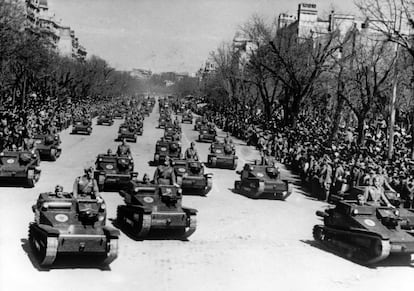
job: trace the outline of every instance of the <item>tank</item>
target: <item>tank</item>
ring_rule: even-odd
[[[113,114],[113,117],[116,119],[122,119],[124,118],[124,114],[122,110],[115,110]]]
[[[137,140],[137,128],[133,127],[134,126],[129,126],[125,124],[121,124],[118,131],[118,135],[117,140],[120,141],[124,139],[125,139],[130,142],[134,142],[134,144]]]
[[[334,208],[330,208],[324,211],[318,211],[317,215],[323,218],[324,225],[314,225],[313,232],[314,239],[330,250],[353,261],[367,265],[376,263],[385,259],[391,254],[396,253],[405,254],[409,255],[414,253],[414,235],[412,225],[400,215],[399,210],[395,208],[370,205],[351,200],[343,200],[338,202]]]
[[[177,141],[173,141],[159,140],[156,144],[154,157],[153,164],[155,165],[159,165],[164,163],[167,156],[174,159],[178,159],[181,158],[181,143]]]
[[[216,141],[217,132],[216,131],[213,127],[203,126],[201,126],[199,132],[198,141],[201,142],[209,142],[211,143]]]
[[[177,179],[177,184],[182,188],[183,194],[199,195],[206,196],[212,188],[212,174],[210,173],[205,174],[203,165],[200,161],[186,160],[174,160],[174,169]]]
[[[238,158],[235,154],[235,147],[230,144],[225,144],[220,142],[216,142],[211,144],[210,149],[210,153],[207,158],[208,164],[209,167],[216,168],[233,169],[233,170],[237,168]]]
[[[187,123],[192,124],[193,122],[193,116],[191,112],[187,113],[184,113],[182,117],[182,123]]]
[[[103,125],[112,126],[114,124],[114,120],[113,120],[111,115],[107,114],[102,114],[98,117],[97,121],[97,125]]]
[[[34,145],[37,151],[41,160],[46,160],[55,161],[61,155],[61,151],[62,151],[60,147],[61,142],[58,134],[44,134],[42,135],[35,135],[33,139],[34,139]]]
[[[151,111],[152,111],[151,107],[147,106],[143,107],[142,106],[141,112],[142,112],[144,116],[150,116]]]
[[[119,231],[115,229],[105,225],[106,215],[106,210],[105,203],[89,197],[79,199],[75,199],[71,193],[64,193],[59,197],[51,192],[39,194],[37,202],[32,208],[35,215],[34,222],[30,223],[29,228],[29,239],[30,245],[40,265],[44,267],[50,267],[59,255],[76,255],[88,257],[95,257],[99,263],[109,264],[116,259],[118,252],[118,245]]]
[[[37,169],[38,161],[38,157],[34,154],[30,152],[26,151],[4,151],[0,153],[0,183],[5,185],[22,186],[33,188],[40,178],[41,170]]]
[[[200,130],[202,126],[206,126],[208,122],[207,120],[201,117],[197,117],[195,121],[194,128],[195,131],[200,131]]]
[[[250,198],[257,199],[261,198],[268,199],[285,200],[292,192],[292,187],[290,182],[286,180],[282,180],[279,169],[277,167],[269,165],[262,165],[258,163],[254,164],[245,164],[242,171],[238,172],[240,174],[241,180],[235,182],[234,188],[235,192],[239,193]]]
[[[140,136],[144,135],[143,134],[143,126],[142,125],[140,126],[136,129],[136,134]]]
[[[142,136],[143,134],[143,122],[144,121],[140,120],[136,122],[136,134]]]
[[[177,132],[181,134],[182,130],[180,125],[178,123],[178,125],[171,122],[167,122],[169,123],[166,123],[164,130],[167,131],[173,131]]]
[[[343,193],[340,192],[331,194],[329,197],[329,202],[334,204],[342,200],[358,200],[358,195],[362,195],[366,192],[365,191],[368,186],[356,186]],[[399,193],[389,190],[385,190],[385,195],[390,202],[390,203],[396,207],[399,207],[401,203],[401,198]]]
[[[122,189],[128,185],[130,181],[136,179],[139,173],[133,171],[134,169],[134,164],[132,158],[128,157],[113,155],[104,154],[100,154],[97,158],[95,163],[95,167],[94,176],[97,181],[100,191],[102,191],[108,188]]]
[[[177,130],[172,126],[166,126],[164,130],[164,138],[169,141],[180,141],[181,139],[181,132]]]
[[[86,119],[77,119],[73,121],[72,128],[72,134],[78,134],[82,133],[85,134],[90,135],[92,131],[92,123],[89,119],[85,118]]]
[[[171,118],[167,115],[169,114],[164,113],[162,114],[160,114],[159,121],[159,126],[157,127],[161,128],[165,128],[166,124],[171,122]]]
[[[182,207],[182,197],[180,188],[173,185],[166,185],[144,184],[138,182],[132,181],[127,190],[121,190],[120,195],[124,197],[125,205],[119,205],[117,209],[117,217],[116,222],[119,227],[131,236],[137,239],[154,236],[155,237],[184,239],[188,238],[196,229],[196,218],[197,210],[189,208]]]

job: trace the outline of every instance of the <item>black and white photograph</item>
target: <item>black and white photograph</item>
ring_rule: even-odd
[[[153,291],[304,291],[410,290],[414,282],[414,2],[410,0],[0,0],[0,291],[148,290]]]

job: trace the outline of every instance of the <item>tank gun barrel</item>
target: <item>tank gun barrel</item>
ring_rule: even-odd
[[[316,215],[319,217],[326,218],[324,217],[329,217],[329,214],[324,211],[318,211],[320,210],[316,211]]]

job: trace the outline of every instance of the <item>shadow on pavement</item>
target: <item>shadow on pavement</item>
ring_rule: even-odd
[[[342,254],[337,251],[331,249],[314,240],[300,240],[301,242],[316,248],[332,254],[348,261],[367,268],[371,269],[375,269],[379,267],[405,267],[409,266],[414,267],[414,264],[409,254],[392,254],[384,260],[372,265],[365,265],[359,262],[352,260],[348,259],[345,254]]]

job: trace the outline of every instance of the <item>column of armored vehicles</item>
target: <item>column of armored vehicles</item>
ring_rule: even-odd
[[[235,144],[228,135],[222,140],[218,139],[216,127],[204,116],[195,119],[191,111],[180,105],[181,125],[177,117],[173,118],[171,102],[168,98],[159,99],[159,114],[158,127],[164,129],[164,133],[156,143],[154,157],[150,164],[157,167],[152,181],[146,174],[138,180],[138,173],[134,171],[134,165],[129,146],[125,144],[126,139],[135,143],[137,135],[142,134],[144,117],[150,114],[155,104],[155,98],[143,100],[138,109],[117,107],[114,111],[103,112],[98,118],[97,124],[112,126],[114,118],[122,118],[126,120],[120,127],[116,139],[123,142],[115,153],[109,152],[97,155],[93,176],[100,191],[117,189],[124,200],[124,204],[117,207],[117,215],[113,225],[135,239],[142,239],[148,236],[177,239],[187,239],[196,229],[196,210],[182,206],[183,194],[206,196],[212,188],[213,174],[205,172],[205,165],[210,168],[236,169],[238,160]],[[392,253],[414,254],[414,215],[412,210],[398,208],[398,203],[390,207],[358,201],[358,193],[365,189],[352,189],[334,201],[335,205],[316,215],[323,217],[324,224],[315,226],[313,230],[314,238],[321,246],[359,263],[370,264],[383,260]],[[108,265],[117,257],[119,230],[106,225],[106,204],[98,195],[74,195],[55,188],[55,192],[41,193],[33,209],[36,217],[29,227],[29,242],[41,266],[47,267],[53,264],[58,254],[92,255],[101,258],[98,262]],[[292,192],[291,183],[281,178],[281,173],[272,160],[263,157],[260,161],[245,164],[238,173],[241,179],[234,183],[234,191],[253,199],[272,199],[285,200]],[[9,185],[12,180],[24,179],[31,188],[40,176],[39,159],[55,160],[61,153],[59,136],[37,136],[37,152],[4,152],[0,154],[0,177]],[[181,126],[185,123],[194,124],[194,130],[198,131],[198,142],[211,142],[205,163],[187,153],[183,154],[181,143]],[[72,127],[73,134],[80,131],[76,119]],[[92,128],[89,124],[84,132],[90,135]],[[19,171],[24,172],[26,176],[18,175]]]
[[[323,219],[323,224],[313,227],[313,235],[316,242],[322,247],[356,262],[363,264],[372,264],[385,259],[391,254],[404,254],[409,255],[414,253],[414,209],[398,208],[402,202],[396,193],[385,193],[386,197],[395,197],[389,201],[393,203],[391,207],[384,201],[369,201],[360,198],[367,191],[366,187],[359,186],[337,195],[333,195],[328,209],[315,213]],[[261,160],[253,163],[246,163],[240,172],[240,180],[234,182],[234,191],[251,198],[279,199],[284,201],[292,192],[292,188],[289,182],[281,179],[281,175],[271,158],[263,156]],[[194,130],[199,131],[198,142],[211,142],[206,164],[211,168],[217,167],[222,168],[237,169],[237,158],[234,145],[228,135],[224,138],[224,142],[218,141],[215,127],[206,116],[195,119]],[[182,121],[192,123],[192,117],[190,112],[181,109]]]
[[[100,196],[99,191],[111,186],[124,187],[132,180],[136,179],[137,173],[133,172],[133,161],[131,156],[122,152],[115,154],[109,152],[97,156],[95,172],[92,168],[85,169],[85,175],[76,179],[78,186],[75,193],[64,192],[60,185],[52,192],[41,193],[32,209],[34,213],[34,220],[29,226],[29,242],[32,250],[40,266],[47,267],[54,263],[58,255],[80,255],[93,256],[98,263],[109,264],[117,257],[119,231],[106,225],[106,204]],[[38,167],[41,160],[55,161],[62,153],[60,146],[61,142],[58,133],[50,134],[34,135],[33,140],[33,148],[29,151],[4,151],[0,153],[0,181],[2,186],[21,186],[32,187],[39,180],[41,171]],[[125,102],[106,108],[97,118],[97,125],[113,125],[113,118],[125,119],[125,124],[121,123],[118,139],[124,140],[128,138],[122,135],[122,128],[126,124],[137,135],[142,134],[143,116],[152,110],[155,104],[155,98],[149,98],[138,108],[137,103],[129,100],[130,109]],[[71,134],[85,134],[90,135],[92,131],[92,118],[88,117],[75,117],[72,122],[72,129]]]

